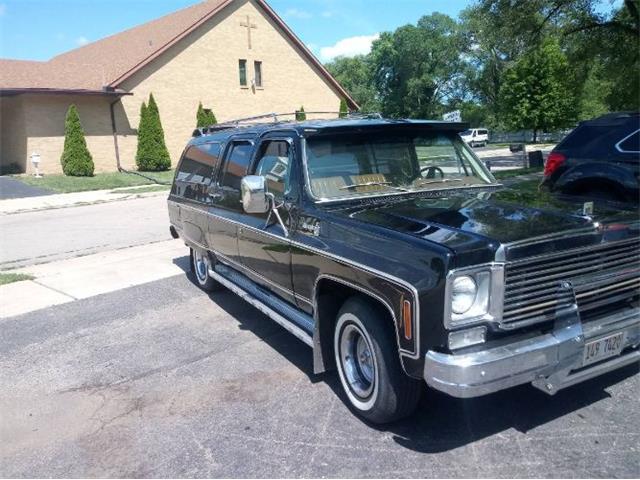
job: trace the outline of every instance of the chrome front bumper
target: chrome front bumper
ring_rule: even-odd
[[[424,377],[428,385],[455,397],[466,398],[480,396],[529,382],[549,394],[554,394],[559,390],[610,371],[640,361],[640,309],[636,308],[583,324],[577,319],[570,319],[556,323],[554,330],[550,333],[499,347],[463,354],[446,354],[430,351],[425,355]],[[622,354],[582,369],[584,344],[619,332],[627,332]]]

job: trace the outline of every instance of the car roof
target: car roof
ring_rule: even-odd
[[[612,112],[593,119],[588,120],[581,122],[581,125],[594,126],[614,126],[624,124],[629,121],[633,121],[640,122],[640,112]]]
[[[194,136],[189,143],[194,144],[206,143],[218,141],[222,142],[232,136],[257,137],[272,132],[287,130],[296,131],[298,135],[305,137],[331,133],[362,133],[381,130],[389,131],[428,130],[434,130],[454,132],[460,132],[469,128],[469,124],[462,122],[450,122],[435,120],[394,119],[380,118],[360,118],[356,119],[350,118],[343,119],[288,121],[242,125],[215,125],[209,128],[194,130]]]

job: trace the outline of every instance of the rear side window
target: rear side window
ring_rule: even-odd
[[[619,142],[617,143],[616,147],[620,152],[629,153],[640,153],[640,129],[630,135],[624,138]]]
[[[220,163],[220,153],[221,147],[219,143],[209,143],[190,147],[185,153],[179,165],[172,188],[171,193],[178,196],[188,199],[208,203],[210,200],[208,193]]]
[[[242,178],[246,175],[251,158],[253,146],[250,142],[235,142],[231,145],[231,149],[227,157],[225,173],[222,184],[225,189],[240,192],[240,186]]]

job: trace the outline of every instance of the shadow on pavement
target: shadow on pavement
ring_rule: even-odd
[[[394,433],[394,440],[402,446],[421,453],[438,453],[462,446],[512,428],[524,434],[535,428],[610,396],[604,389],[628,378],[638,372],[638,366],[630,366],[564,390],[552,397],[528,385],[524,385],[486,396],[473,399],[457,399],[432,390],[426,391],[416,414],[385,429]]]
[[[457,399],[425,387],[418,411],[408,418],[392,424],[383,426],[374,425],[362,420],[375,430],[393,433],[395,442],[408,449],[422,453],[436,453],[449,451],[510,429],[524,433],[610,396],[605,389],[630,377],[640,370],[637,365],[632,365],[559,392],[552,397],[528,385],[524,385],[475,399]],[[323,380],[348,407],[348,402],[335,372],[330,372],[320,375],[314,375],[312,356],[309,347],[231,292],[224,290],[210,294],[211,300],[239,323],[239,328],[251,331],[272,348],[307,375],[312,384]],[[198,285],[189,271],[188,278]],[[190,268],[187,261],[186,272]]]

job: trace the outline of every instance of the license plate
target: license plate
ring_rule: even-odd
[[[616,356],[620,354],[624,344],[625,332],[622,332],[594,341],[588,343],[584,346],[583,361],[583,366],[589,365],[610,357]]]

